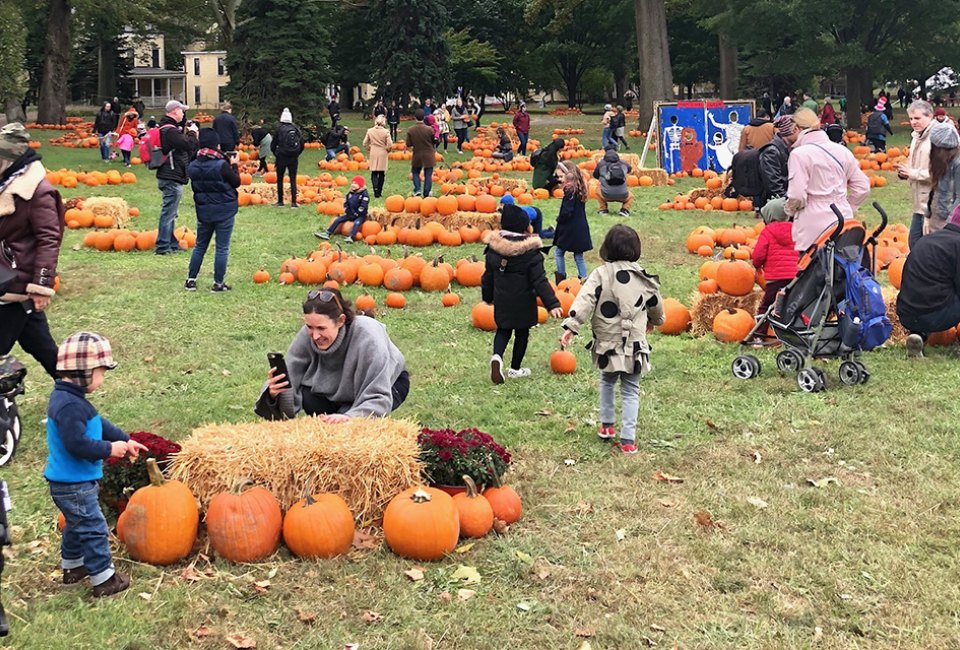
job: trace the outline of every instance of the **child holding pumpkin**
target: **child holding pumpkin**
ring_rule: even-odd
[[[555,318],[563,316],[560,303],[546,278],[540,237],[534,234],[527,213],[515,204],[503,204],[501,210],[501,230],[493,232],[487,242],[485,253],[485,268],[481,281],[482,301],[494,305],[494,317],[497,327],[490,364],[492,381],[496,384],[504,383],[503,356],[512,335],[514,340],[511,364],[506,376],[512,378],[530,377],[530,369],[522,366],[529,338],[529,329],[538,324],[537,295]]]
[[[105,370],[116,368],[109,340],[92,332],[79,332],[70,336],[59,346],[56,367],[59,377],[49,400],[47,424],[48,457],[44,475],[48,482],[52,498],[66,520],[61,543],[62,582],[70,586],[90,577],[94,597],[110,596],[126,589],[130,586],[130,577],[116,572],[111,558],[107,525],[98,503],[99,482],[102,477],[102,463],[105,458],[129,456],[133,458],[147,449],[99,414],[85,396],[99,388],[104,380]]]
[[[654,326],[664,324],[664,313],[659,288],[659,278],[649,274],[637,264],[641,253],[641,242],[635,230],[623,224],[617,224],[608,231],[600,250],[600,257],[605,263],[592,272],[575,299],[563,324],[564,331],[560,339],[561,345],[566,348],[590,316],[593,339],[586,347],[591,350],[594,365],[600,370],[600,411],[601,425],[597,434],[603,441],[617,437],[615,426],[616,416],[614,389],[619,378],[622,405],[620,447],[624,454],[636,454],[635,433],[639,403],[639,379],[651,370],[646,332]]]
[[[353,177],[349,190],[344,200],[344,214],[335,218],[326,231],[322,230],[315,233],[318,238],[327,240],[344,223],[352,221],[353,225],[347,241],[354,241],[362,225],[368,216],[369,194],[365,187],[365,180],[360,175]]]

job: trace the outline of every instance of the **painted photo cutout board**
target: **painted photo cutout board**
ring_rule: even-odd
[[[695,168],[723,172],[730,166],[733,156],[738,150],[742,131],[754,114],[754,101],[728,101],[715,100],[711,101],[686,101],[656,104],[659,146],[658,153],[659,166],[669,173],[684,171],[689,173]]]

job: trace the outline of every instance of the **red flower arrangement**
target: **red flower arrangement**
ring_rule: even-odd
[[[420,459],[424,464],[424,473],[429,481],[435,485],[458,486],[463,485],[462,475],[468,475],[479,485],[492,485],[495,477],[500,478],[507,470],[511,461],[511,455],[488,434],[474,428],[459,430],[445,429],[435,430],[424,427],[419,435]]]
[[[170,462],[170,455],[177,453],[182,449],[180,445],[161,436],[147,432],[132,432],[129,439],[139,442],[147,447],[147,451],[141,452],[135,461],[125,458],[110,458],[105,461],[101,483],[101,502],[119,515],[125,509],[128,496],[125,491],[133,491],[150,483],[145,462],[149,458],[155,458],[161,470],[165,470]]]

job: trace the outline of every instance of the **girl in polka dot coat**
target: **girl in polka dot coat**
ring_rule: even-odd
[[[635,433],[639,401],[639,379],[651,369],[649,358],[650,350],[646,337],[647,330],[665,322],[658,277],[649,274],[637,264],[641,250],[640,238],[634,229],[619,223],[608,232],[599,253],[604,264],[592,272],[578,294],[563,325],[562,345],[567,346],[589,318],[593,337],[587,345],[595,365],[600,371],[600,406],[601,426],[597,434],[604,440],[616,437],[615,422],[616,418],[614,389],[619,379],[622,404],[622,427],[619,435],[621,451],[636,454]]]

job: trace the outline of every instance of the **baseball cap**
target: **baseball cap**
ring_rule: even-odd
[[[169,113],[170,112],[179,108],[179,109],[188,110],[190,107],[177,100],[169,100],[165,106],[165,112]]]
[[[58,346],[56,371],[88,371],[100,367],[112,369],[118,365],[113,359],[111,345],[105,337],[92,332],[80,331],[69,336]]]

